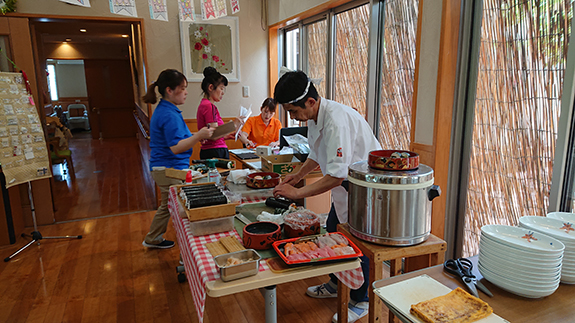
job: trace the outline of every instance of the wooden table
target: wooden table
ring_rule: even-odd
[[[484,278],[477,269],[477,256],[469,258],[474,262],[473,274],[493,293],[494,297],[489,297],[481,292],[479,292],[479,297],[490,304],[496,314],[512,323],[519,322],[571,322],[575,321],[575,285],[560,284],[558,289],[552,295],[542,298],[536,299],[532,299],[521,297],[503,290],[492,284]],[[461,281],[444,272],[442,265],[436,266],[397,276],[373,282],[372,287],[377,288],[389,285],[424,274],[428,275],[448,287],[453,289],[457,287],[466,288]]]
[[[412,246],[405,247],[389,246],[385,246],[372,243],[361,240],[352,235],[349,230],[349,225],[346,223],[337,225],[338,232],[342,233],[357,245],[364,255],[368,257],[370,262],[370,272],[369,283],[383,279],[383,262],[389,260],[390,262],[390,277],[402,274],[402,258],[417,257],[415,256],[429,255],[429,262],[431,266],[443,264],[445,255],[446,245],[445,241],[431,234],[425,242]],[[372,285],[368,288],[369,304],[369,323],[381,322],[383,303],[379,297],[375,296]],[[338,321],[343,322],[347,322],[347,304],[349,300],[349,287],[342,284],[338,284]],[[389,314],[390,322],[393,322],[393,315]]]

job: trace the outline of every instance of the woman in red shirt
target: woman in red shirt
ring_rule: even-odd
[[[217,107],[213,103],[220,102],[223,97],[228,82],[227,78],[220,73],[213,67],[206,67],[203,72],[204,76],[201,86],[204,96],[200,103],[197,113],[197,125],[198,129],[208,126],[214,128],[224,124]],[[218,158],[229,159],[229,151],[224,139],[233,139],[234,133],[217,138],[204,140],[201,145],[200,158],[203,159]],[[241,122],[238,118],[234,122]]]

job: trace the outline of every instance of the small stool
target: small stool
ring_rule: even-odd
[[[381,322],[383,303],[381,299],[374,294],[372,282],[383,279],[383,261],[390,260],[390,276],[395,276],[401,274],[401,258],[405,258],[428,255],[429,259],[429,265],[432,266],[443,263],[445,258],[446,245],[445,241],[431,234],[425,242],[416,245],[404,247],[379,245],[358,239],[349,232],[349,226],[346,222],[345,224],[338,224],[337,230],[351,240],[361,250],[363,254],[369,258],[370,264],[370,272],[368,292],[369,300],[369,318],[368,322],[372,323]],[[349,288],[340,282],[338,282],[338,322],[347,322],[347,307],[349,300]],[[389,312],[389,323],[394,322],[394,315]]]

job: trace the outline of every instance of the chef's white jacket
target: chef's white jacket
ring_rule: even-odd
[[[317,162],[321,169],[323,175],[329,175],[333,177],[346,179],[348,174],[348,168],[352,163],[368,159],[369,152],[373,150],[380,150],[381,146],[373,134],[372,129],[363,117],[355,110],[350,107],[322,97],[320,101],[317,123],[312,120],[308,120],[308,142],[310,146],[310,153],[308,157]],[[340,223],[346,223],[348,219],[348,194],[341,185],[332,189],[332,200]]]

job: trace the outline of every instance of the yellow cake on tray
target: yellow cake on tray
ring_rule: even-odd
[[[432,323],[440,322],[463,323],[474,322],[488,316],[493,313],[492,308],[485,302],[480,299],[473,296],[460,288],[456,289],[445,295],[426,300],[411,306],[410,312],[425,322]]]

